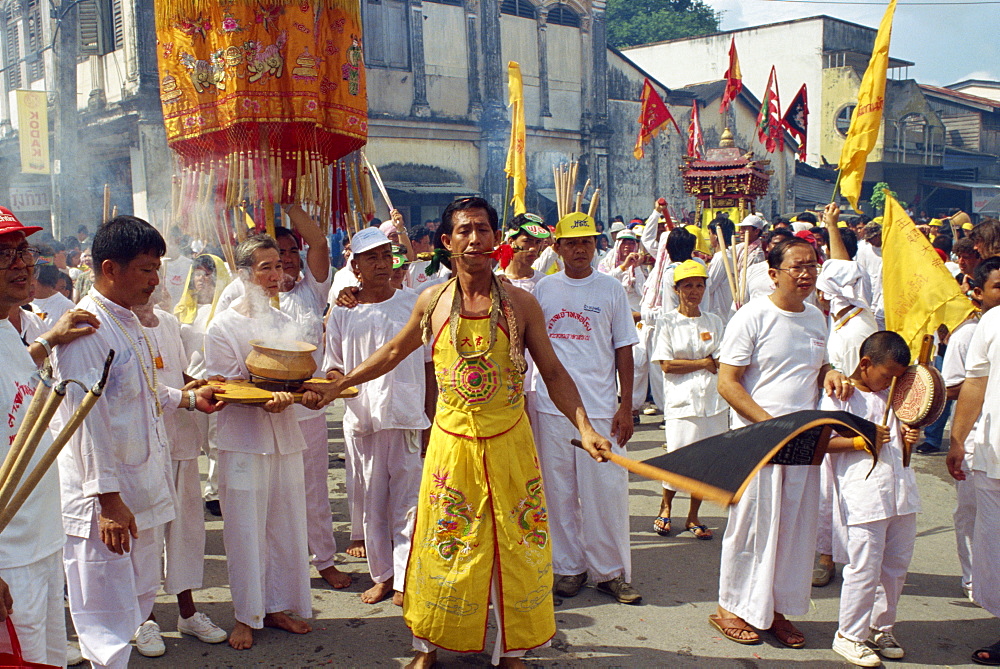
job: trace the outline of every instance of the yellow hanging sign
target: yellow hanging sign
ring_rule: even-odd
[[[18,113],[21,162],[21,172],[33,174],[50,174],[47,108],[47,95],[46,91],[16,90],[16,98]]]

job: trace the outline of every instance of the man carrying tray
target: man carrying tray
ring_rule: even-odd
[[[285,411],[294,401],[290,392],[274,392],[272,399],[259,407],[234,405],[219,416],[218,433],[220,498],[224,519],[223,535],[236,622],[228,643],[237,650],[249,649],[254,643],[253,630],[268,626],[303,635],[312,629],[306,621],[290,616],[311,617],[303,455],[307,447],[294,412]],[[249,340],[256,337],[289,340],[300,339],[299,328],[291,318],[271,306],[268,300],[277,296],[284,274],[279,245],[268,235],[256,235],[242,242],[235,251],[235,263],[247,291],[213,319],[206,333],[205,350],[207,373],[210,379],[250,378],[245,360],[252,349]]]

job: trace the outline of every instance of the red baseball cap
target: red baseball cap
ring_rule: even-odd
[[[5,207],[0,206],[0,235],[16,232],[22,232],[26,237],[43,229],[41,226],[24,226],[14,215],[10,210]]]

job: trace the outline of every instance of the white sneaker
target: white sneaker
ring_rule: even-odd
[[[85,659],[82,654],[78,645],[72,642],[67,640],[67,658],[66,662],[67,666],[75,666],[83,663]]]
[[[962,583],[962,589],[965,596],[971,603],[975,603],[972,592],[972,584]]]
[[[832,645],[832,650],[840,655],[850,663],[858,666],[867,667],[877,667],[881,665],[881,660],[875,652],[864,643],[853,641],[844,637],[838,632]]]
[[[207,643],[220,643],[226,641],[228,637],[228,633],[213,623],[207,615],[201,612],[196,612],[194,615],[187,619],[178,616],[177,629],[181,634],[188,634],[196,637],[201,641]]]
[[[902,659],[905,654],[904,650],[895,639],[891,630],[874,630],[873,628],[871,641],[876,647],[879,654],[888,659]]]
[[[656,405],[650,402],[647,402],[642,409],[642,413],[645,415],[650,416],[659,414],[660,412]]]
[[[135,636],[135,644],[138,651],[141,655],[148,657],[158,657],[163,655],[166,649],[161,634],[160,626],[154,621],[148,620],[137,629]]]

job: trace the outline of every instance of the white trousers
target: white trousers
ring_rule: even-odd
[[[633,346],[634,370],[634,381],[632,403],[633,409],[640,409],[645,402],[647,395],[647,384],[652,393],[654,403],[658,407],[662,408],[664,404],[663,391],[663,373],[658,363],[650,360],[651,355],[655,346],[655,325],[643,321],[643,327],[637,330],[639,343]]]
[[[363,497],[364,484],[363,479],[363,467],[355,438],[350,430],[344,430],[345,454],[345,487],[348,503],[348,507],[351,523],[351,541],[365,541],[363,525],[364,506]]]
[[[65,617],[63,598],[64,590],[63,555],[59,550],[25,566],[0,569],[0,577],[8,584],[14,603],[14,613],[11,617],[21,649],[24,660],[38,663],[65,666],[67,657]],[[10,645],[6,625],[0,625],[0,647],[9,653]]]
[[[588,573],[595,582],[603,582],[619,576],[631,582],[631,565],[628,502],[628,475],[625,469],[611,463],[597,463],[583,450],[570,444],[570,440],[580,438],[577,428],[564,416],[539,412],[535,435],[545,489],[553,556],[553,572],[558,575],[572,575]],[[601,434],[610,435],[611,419],[590,419],[594,427]],[[625,456],[626,451],[615,444],[612,451]]]
[[[722,608],[735,614],[757,629],[770,629],[775,612],[787,615],[802,615],[808,612],[811,589],[811,576],[816,538],[819,491],[819,472],[816,466],[767,465],[752,479],[740,501],[730,509],[721,551],[720,568],[719,603]]]
[[[382,583],[392,579],[395,591],[403,591],[422,470],[422,460],[420,456],[420,431],[392,429],[354,438],[361,462],[364,506],[363,520],[364,538],[370,574],[375,583]]]
[[[98,522],[94,519],[89,538],[68,536],[64,552],[64,562],[70,610],[83,655],[95,667],[126,669],[131,651],[131,640],[139,625],[149,618],[160,584],[163,547],[164,524],[140,532],[131,542],[131,551],[122,555],[113,554],[99,538]]]
[[[974,471],[973,477],[976,493],[976,510],[972,556],[972,577],[973,597],[975,602],[995,616],[1000,617],[1000,479],[991,478],[981,471]]]
[[[705,417],[693,416],[681,418],[668,418],[664,420],[665,441],[667,448],[667,452],[672,452],[703,439],[726,432],[729,428],[729,409],[714,415]],[[663,481],[662,485],[664,489],[674,491],[678,490]]]
[[[187,460],[173,460],[171,464],[177,505],[175,519],[165,526],[164,590],[167,594],[176,595],[182,592],[201,588],[203,584],[205,543],[206,536],[200,478],[197,459]]]
[[[871,628],[882,631],[891,630],[896,620],[896,612],[913,552],[916,533],[916,514],[912,513],[883,520],[847,526],[847,544],[849,563],[844,566],[839,615],[839,631],[842,636],[857,642],[864,642],[869,638]]]
[[[503,627],[498,609],[493,603],[499,601],[499,596],[496,585],[498,577],[496,564],[494,564],[493,578],[491,583],[490,596],[490,601],[493,611],[497,632],[492,653],[491,661],[494,666],[498,665],[501,658],[509,657],[514,658],[519,658],[524,656],[528,649],[504,651]],[[419,652],[430,653],[441,648],[424,639],[412,636],[412,647]],[[544,648],[550,646],[551,640],[533,648]]]
[[[306,618],[311,617],[304,481],[302,453],[262,455],[219,450],[220,481],[220,499],[225,519],[223,531],[230,585],[236,620],[256,629],[262,629],[264,614],[289,611]]]
[[[970,587],[972,580],[972,550],[974,531],[976,520],[976,491],[975,484],[970,471],[966,471],[967,479],[963,481],[956,481],[956,507],[953,514],[958,557],[962,573],[962,583],[964,587]]]
[[[819,554],[834,556],[834,481],[835,475],[830,457],[824,457],[819,466],[820,472],[820,492],[816,546],[816,550]]]
[[[320,571],[334,565],[337,546],[333,531],[328,479],[329,471],[329,449],[326,416],[324,412],[316,412],[315,416],[299,421],[299,426],[308,449],[302,453],[305,476],[306,516],[308,549],[312,556],[312,564]]]
[[[208,463],[207,472],[207,477],[204,488],[203,498],[205,501],[218,500],[218,480],[219,476],[218,463],[217,434],[217,416],[213,414],[204,417],[207,422],[207,438],[202,447],[203,453],[206,455]]]

